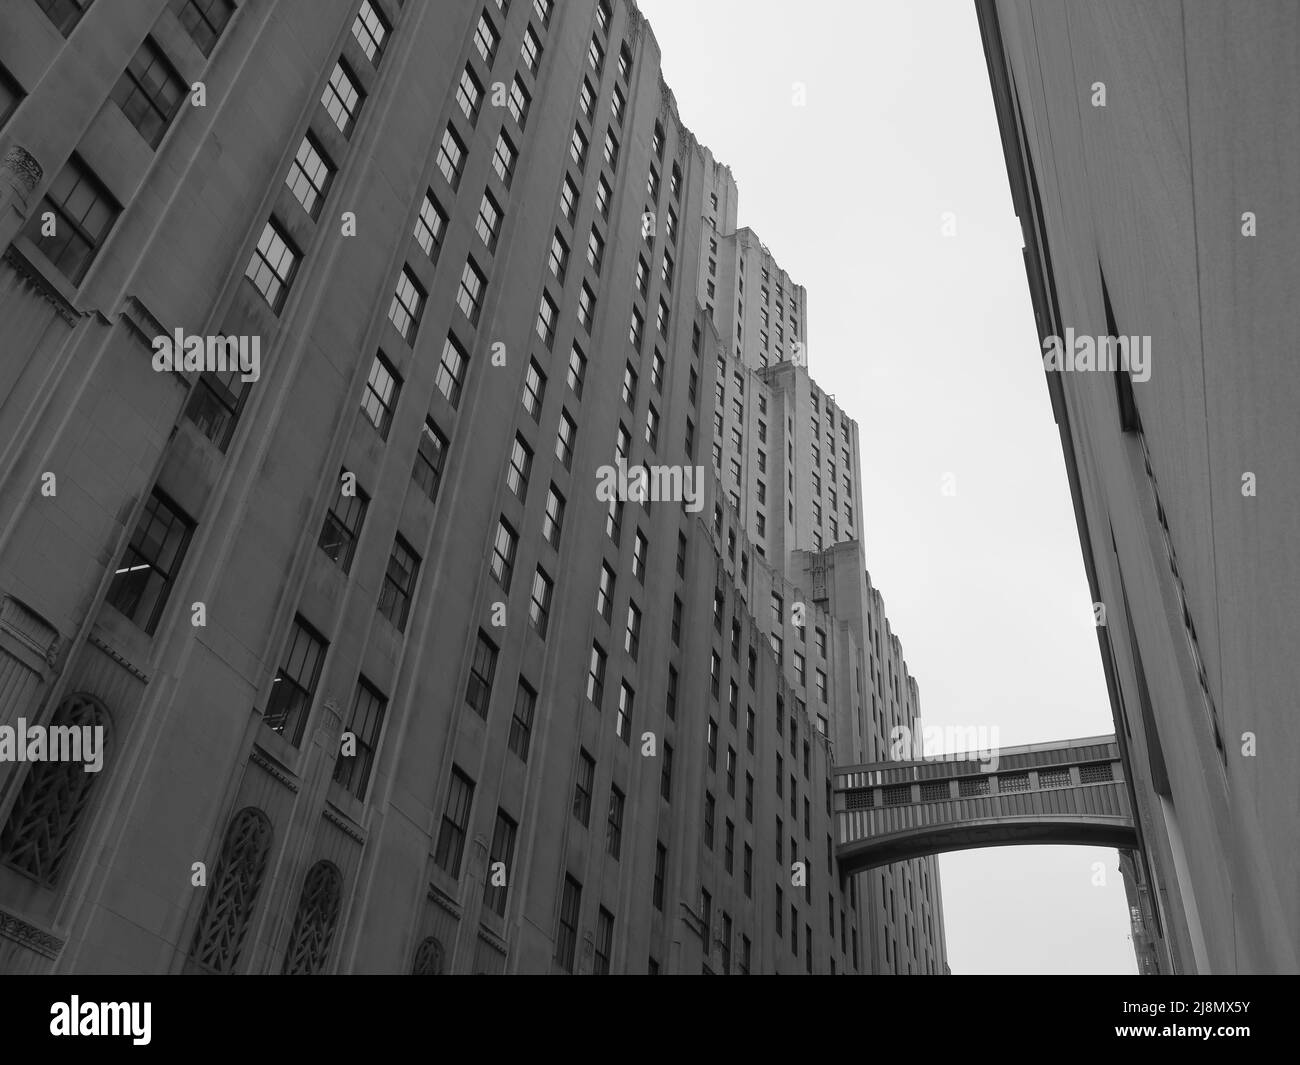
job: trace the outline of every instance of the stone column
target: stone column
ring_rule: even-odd
[[[12,243],[22,228],[33,205],[33,193],[42,180],[44,172],[42,167],[31,153],[19,145],[13,143],[0,160],[0,254]]]

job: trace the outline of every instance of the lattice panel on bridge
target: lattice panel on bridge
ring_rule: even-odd
[[[911,802],[911,785],[895,785],[882,788],[882,798],[884,806],[896,806],[905,805]]]
[[[1003,774],[998,774],[998,790],[1002,793],[1028,791],[1030,786],[1029,775],[1026,771],[1021,773]]]
[[[1038,774],[1040,788],[1060,788],[1070,786],[1071,782],[1070,772],[1068,768],[1040,770]]]
[[[990,779],[986,776],[959,779],[959,797],[976,797],[990,794]]]
[[[922,802],[945,800],[950,798],[949,786],[947,781],[923,782],[920,787],[920,798]]]
[[[1080,775],[1080,781],[1083,784],[1113,781],[1112,765],[1108,762],[1083,765],[1079,767]]]
[[[874,808],[874,791],[870,789],[863,789],[847,792],[846,796],[847,808],[851,810]]]

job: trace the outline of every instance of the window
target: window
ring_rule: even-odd
[[[669,309],[662,297],[659,301],[656,322],[657,329],[660,335],[666,335],[670,314]]]
[[[550,607],[553,589],[553,582],[539,566],[535,574],[530,603],[530,619],[538,634],[544,638],[547,633]]]
[[[675,720],[678,696],[678,673],[675,667],[670,665],[668,671],[667,693],[666,700],[666,712],[669,720]]]
[[[382,439],[386,440],[401,387],[401,382],[395,371],[382,354],[378,353],[372,363],[361,405],[362,411],[376,429]]]
[[[594,36],[590,43],[588,51],[588,58],[589,64],[593,72],[599,77],[603,68],[604,56],[604,49],[598,40]]]
[[[558,551],[562,529],[565,505],[565,500],[552,483],[549,489],[543,521],[543,535],[547,542]]]
[[[52,183],[38,210],[32,212],[24,233],[57,269],[76,285],[83,278],[120,212],[118,205],[77,156],[73,157]],[[42,216],[47,210],[56,216],[55,235],[42,235]]]
[[[679,531],[678,536],[678,545],[675,563],[676,568],[676,572],[679,578],[685,578],[687,551],[687,539],[684,533]]]
[[[531,26],[526,29],[521,48],[521,56],[527,70],[535,77],[539,70],[542,47]]]
[[[558,281],[562,283],[566,277],[569,254],[568,246],[557,229],[553,235],[548,261],[549,268]]]
[[[455,95],[456,101],[472,128],[476,123],[482,99],[482,87],[470,68],[467,66],[462,73]]]
[[[263,716],[263,723],[272,730],[282,735],[296,747],[300,742],[315,692],[326,648],[325,643],[318,633],[300,617],[295,618],[283,663],[277,671]]]
[[[598,211],[603,219],[608,220],[612,195],[612,191],[608,183],[602,175],[598,180],[597,187],[596,205]]]
[[[430,420],[426,419],[420,430],[420,446],[416,448],[415,463],[410,475],[429,498],[430,503],[438,502],[438,485],[442,483],[442,468],[447,456],[447,439]]]
[[[383,17],[375,8],[370,0],[363,1],[352,27],[352,32],[362,50],[373,65],[378,66],[384,43],[390,29]]]
[[[626,746],[630,745],[635,694],[633,690],[624,680],[620,688],[620,694],[616,720],[616,734]]]
[[[673,749],[670,743],[665,742],[663,760],[661,770],[661,797],[666,801],[671,801],[671,791],[673,764]]]
[[[588,148],[588,141],[581,129],[575,127],[570,142],[570,156],[580,172],[584,169]]]
[[[453,190],[458,189],[465,159],[465,146],[454,130],[449,125],[444,132],[437,156],[437,164],[446,181]]]
[[[232,819],[226,831],[211,887],[207,891],[189,952],[190,959],[203,969],[213,973],[230,973],[235,970],[266,869],[272,834],[271,822],[264,812],[254,807],[244,807]],[[21,869],[32,871],[44,883],[53,883],[57,877],[59,864],[71,837],[66,830],[58,841],[61,845],[53,865],[48,867],[37,852],[22,855],[22,862],[15,860],[9,826],[14,824],[20,808],[27,812],[24,800],[30,786],[46,782],[38,779],[37,770],[60,763],[42,763],[29,774],[4,833],[3,848],[7,861]],[[88,782],[81,790],[79,806],[85,804]],[[78,771],[78,777],[94,777]]]
[[[653,878],[652,901],[655,909],[662,912],[664,901],[664,892],[666,876],[667,849],[662,843],[656,843],[655,869]]]
[[[579,345],[575,340],[571,348],[567,381],[577,398],[581,399],[583,390],[587,360]]]
[[[499,42],[499,36],[492,23],[484,12],[480,17],[474,36],[474,44],[483,61],[489,68],[492,66]]]
[[[734,857],[735,827],[733,822],[728,817],[724,824],[724,871],[730,875],[734,872]]]
[[[435,863],[456,880],[459,876],[474,790],[474,783],[458,767],[454,767],[435,852]]]
[[[183,0],[176,13],[178,18],[203,55],[209,55],[234,12],[234,0]]]
[[[575,224],[577,207],[578,191],[571,178],[566,175],[561,197],[561,212],[563,216],[570,225]]]
[[[357,798],[364,800],[382,728],[387,701],[362,677],[358,684],[345,734],[354,738],[356,753],[349,755],[340,753],[336,761],[333,779]]]
[[[526,763],[530,747],[531,732],[536,706],[536,692],[521,678],[518,686],[513,710],[509,740],[509,749]]]
[[[558,317],[558,308],[547,292],[543,292],[535,328],[538,336],[549,350],[553,345]]]
[[[556,937],[556,962],[568,973],[573,973],[576,953],[581,892],[581,886],[571,875],[566,875],[563,892],[559,920],[559,926]]]
[[[535,359],[531,359],[526,374],[522,401],[525,409],[535,422],[540,422],[540,415],[546,387],[546,378]]]
[[[315,138],[308,134],[301,143],[286,180],[286,184],[311,218],[317,218],[322,203],[330,185],[334,171]]]
[[[110,96],[151,147],[157,147],[186,95],[187,87],[151,36],[147,37],[118,81]]]
[[[726,772],[726,783],[728,796],[733,798],[735,797],[737,757],[736,751],[728,745],[725,764]]]
[[[409,267],[403,267],[389,311],[389,318],[403,339],[409,343],[413,342],[425,301],[425,294],[416,281]]]
[[[671,636],[674,646],[680,647],[682,610],[682,604],[679,597],[674,596],[672,616],[671,619]]]
[[[355,481],[355,477],[344,470],[340,473],[338,494],[328,510],[317,544],[333,562],[337,563],[345,574],[350,572],[355,546],[368,505],[368,497]],[[351,492],[344,491],[349,487],[353,488]]]
[[[379,600],[378,609],[400,631],[404,631],[419,566],[419,558],[401,536],[397,536],[389,560]]]
[[[634,661],[638,657],[639,643],[642,615],[640,610],[635,603],[629,602],[628,614],[625,635],[625,650]]]
[[[745,789],[745,814],[747,822],[753,823],[753,809],[754,779],[752,774],[746,772]]]
[[[525,125],[531,101],[531,97],[517,75],[513,81],[510,93],[507,102],[507,109],[518,125],[522,129]]]
[[[658,436],[660,420],[659,413],[652,404],[648,407],[645,434],[645,441],[651,450],[656,450],[658,446]]]
[[[108,603],[148,634],[154,632],[183,559],[194,527],[190,519],[156,489],[146,503],[130,542],[116,570],[106,598]]]
[[[512,142],[503,130],[499,135],[495,146],[492,164],[494,170],[504,185],[509,189],[512,179],[515,165],[517,158],[517,152]]]
[[[589,238],[587,249],[587,260],[598,276],[602,267],[605,242],[595,227],[593,226]]]
[[[716,771],[718,736],[718,727],[715,721],[710,717],[707,726],[706,738],[707,760],[708,770]]]
[[[279,312],[295,275],[300,255],[290,244],[287,237],[274,221],[268,221],[265,225],[245,274],[261,294],[273,311]]]
[[[671,170],[670,181],[670,191],[675,199],[680,199],[681,179],[681,172],[678,165],[674,163]]]
[[[620,147],[618,139],[614,135],[612,130],[607,130],[603,148],[603,156],[605,164],[613,171],[617,169]]]
[[[593,643],[589,669],[587,688],[587,698],[599,711],[602,705],[606,665],[606,655],[602,648],[597,643]]]
[[[487,719],[498,654],[498,650],[494,643],[480,630],[478,634],[465,693],[465,705],[482,718]]]
[[[460,281],[456,302],[471,324],[477,324],[481,313],[486,280],[471,257],[466,262]]]
[[[705,797],[703,842],[706,848],[712,849],[714,842],[714,829],[716,802],[711,792],[706,791]]]
[[[613,597],[616,577],[613,569],[606,563],[602,563],[601,574],[599,579],[596,609],[598,614],[607,622],[611,620]]]
[[[562,413],[557,433],[556,454],[566,470],[571,468],[577,431],[577,426],[567,412]]]
[[[495,876],[491,875],[485,880],[483,905],[500,916],[504,916],[507,895],[517,829],[516,822],[498,807],[489,856],[489,870],[494,870],[498,863],[503,867],[505,883],[494,884]]]
[[[414,235],[420,247],[431,261],[436,261],[441,247],[447,224],[447,216],[438,204],[430,190],[423,198],[414,229]]]
[[[594,954],[593,973],[597,975],[608,975],[610,971],[610,960],[612,952],[613,924],[613,916],[603,907],[599,907],[598,916],[594,945]]]
[[[611,114],[615,122],[621,126],[623,122],[626,111],[626,99],[621,89],[616,85],[613,90],[611,105]]]
[[[501,226],[502,214],[501,209],[489,191],[485,191],[480,206],[475,226],[476,232],[489,252],[495,251]]]
[[[578,320],[585,330],[590,334],[594,320],[595,296],[585,281],[579,293],[578,312]]]
[[[504,591],[509,592],[517,544],[517,535],[514,530],[504,519],[500,517],[495,535],[489,571]]]
[[[646,568],[646,557],[648,549],[648,541],[642,532],[638,529],[635,535],[632,563],[633,576],[640,582],[644,583]]]
[[[627,80],[632,62],[632,55],[628,46],[625,42],[620,48],[618,64],[618,74],[622,79]]]
[[[527,490],[533,455],[531,450],[521,436],[517,435],[513,444],[509,468],[507,474],[507,484],[510,490],[519,498],[521,502],[526,500]]]
[[[443,349],[438,370],[435,377],[435,385],[451,406],[457,407],[461,394],[468,357],[464,349],[453,335],[448,334]]]
[[[594,787],[595,765],[594,760],[585,749],[581,750],[575,785],[573,805],[573,815],[585,828],[589,822],[592,794]]]
[[[596,101],[596,96],[588,78],[584,77],[581,85],[579,101],[581,112],[588,122],[594,121]]]
[[[611,786],[607,824],[607,835],[606,844],[607,852],[616,860],[620,857],[622,825],[624,806],[624,794],[615,786]]]
[[[350,134],[355,125],[356,119],[362,100],[362,95],[356,81],[343,61],[339,59],[336,63],[322,95],[321,102],[339,130],[346,136]]]

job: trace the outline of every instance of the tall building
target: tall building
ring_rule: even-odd
[[[1300,431],[1295,414],[1300,388],[1291,349],[1300,326],[1296,290],[1300,219],[1293,204],[1300,149],[1294,101],[1300,93],[1300,17],[1291,3],[1044,6],[1015,0],[979,0],[977,7],[1024,253],[1053,411],[1060,430],[1117,733],[1131,780],[1142,848],[1122,864],[1143,972],[1294,972],[1300,969],[1300,853],[1294,845],[1300,735],[1293,694],[1300,686],[1300,561],[1291,544],[1300,521]]]
[[[882,755],[890,726],[917,714],[917,692],[864,567],[856,426],[807,377],[804,298],[735,218],[736,186],[680,122],[648,25],[625,0],[452,0],[434,5],[387,0],[158,0],[124,6],[79,0],[16,0],[0,10],[0,722],[14,737],[63,735],[61,757],[0,760],[0,969],[80,972],[946,972],[939,880],[932,858],[842,878],[834,859],[830,766]],[[652,494],[625,489],[648,466]]]

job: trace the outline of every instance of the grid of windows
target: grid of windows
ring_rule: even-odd
[[[363,0],[352,27],[353,35],[372,64],[377,67],[382,54],[384,43],[391,29],[386,21],[370,0]]]
[[[273,311],[280,312],[290,286],[296,273],[300,257],[284,233],[274,221],[268,220],[259,239],[245,274],[261,294]]]
[[[409,343],[413,342],[425,301],[425,293],[416,281],[409,267],[403,267],[399,276],[393,299],[389,311],[389,318],[403,339]]]
[[[126,117],[152,147],[157,147],[186,95],[187,86],[152,38],[146,38],[117,83],[111,95]]]
[[[321,102],[341,133],[348,136],[354,127],[363,98],[360,88],[344,61],[340,59],[336,64],[322,94]]]
[[[177,9],[177,17],[204,56],[209,55],[236,9],[233,0],[182,0]]]
[[[54,266],[75,285],[82,280],[120,213],[120,206],[79,158],[75,154],[52,182],[38,209],[32,212],[23,233]],[[51,212],[56,219],[51,233],[47,234],[43,216]]]
[[[318,142],[309,133],[303,139],[287,176],[286,183],[310,217],[317,218],[332,179],[334,171]]]

